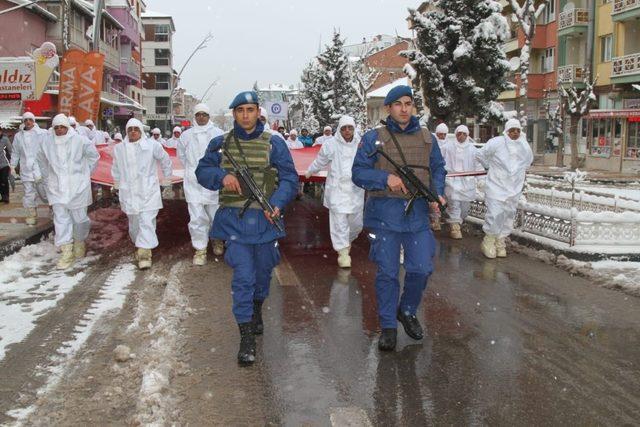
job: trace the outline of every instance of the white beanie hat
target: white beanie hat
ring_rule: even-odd
[[[69,121],[69,120],[65,114],[60,113],[53,118],[52,123],[52,127],[59,126],[63,126],[69,129],[71,127]]]
[[[36,120],[35,119],[35,117],[33,113],[28,111],[29,112],[25,112],[22,117],[23,120],[28,119]]]
[[[445,123],[441,123],[437,125],[435,132],[438,133],[443,133],[447,134],[449,130],[447,125]]]
[[[288,133],[291,135],[296,135],[297,137],[297,133],[298,134],[296,129],[290,129],[292,130]]]
[[[348,126],[349,125],[355,128],[355,121],[353,117],[346,115],[344,115],[340,118],[337,129],[339,130],[343,128],[344,126]]]
[[[194,114],[201,112],[208,114],[210,114],[210,111],[209,106],[203,103],[198,103],[194,108]]]
[[[151,132],[152,134],[156,134],[160,135],[161,133],[160,129],[158,128],[154,128]]]
[[[521,124],[519,120],[514,118],[512,118],[508,120],[505,125],[505,131],[516,128],[521,130],[522,128]]]
[[[122,134],[120,133],[116,133],[113,138],[113,140],[117,140],[122,141],[123,139]]]
[[[267,111],[264,107],[259,107],[260,111],[260,116],[261,116],[268,120],[268,116]]]
[[[468,127],[465,125],[459,125],[455,130],[455,134],[459,133],[460,132],[465,133],[467,136],[470,133]]]
[[[177,132],[182,133],[182,129],[178,126],[177,126],[175,127],[174,128],[172,132],[174,133]]]
[[[332,130],[331,126],[327,125],[328,126],[325,126],[323,130],[325,131],[330,130],[328,131],[332,131]]]
[[[69,122],[71,126],[76,126],[77,124],[76,118],[73,116],[69,116]]]
[[[85,126],[89,126],[90,125],[95,126],[94,122],[92,120],[88,119],[86,120],[85,120],[84,124]]]

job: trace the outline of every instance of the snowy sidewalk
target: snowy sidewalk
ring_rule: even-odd
[[[27,212],[22,206],[23,190],[22,182],[17,181],[15,191],[10,193],[10,204],[0,203],[0,259],[2,259],[18,250],[27,244],[31,244],[39,242],[43,236],[51,231],[53,227],[49,205],[42,205],[38,207],[38,220],[36,226],[29,226],[25,224],[25,220]]]

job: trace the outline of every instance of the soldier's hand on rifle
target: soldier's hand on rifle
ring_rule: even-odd
[[[401,191],[406,194],[408,191],[403,181],[398,176],[391,174],[388,177],[387,181],[387,185],[393,192],[397,192]]]
[[[273,212],[273,214],[270,214],[270,212],[266,210],[264,212],[266,219],[272,224],[273,224],[275,219],[276,221],[280,216],[280,210],[278,207],[274,207]]]
[[[446,199],[442,196],[438,196],[439,199],[441,204],[446,207],[447,203]]]
[[[238,180],[235,176],[231,174],[227,174],[223,179],[223,185],[225,189],[240,194],[242,194],[241,186],[239,181]]]

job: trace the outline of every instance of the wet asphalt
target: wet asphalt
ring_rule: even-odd
[[[439,232],[435,268],[418,315],[426,331],[424,340],[412,341],[400,327],[397,351],[383,354],[377,348],[378,325],[374,289],[375,267],[368,259],[368,243],[363,233],[352,248],[353,268],[348,270],[339,269],[329,240],[327,211],[318,202],[308,199],[293,203],[286,213],[287,238],[280,242],[283,256],[265,310],[266,331],[260,345],[260,362],[253,369],[262,369],[269,386],[265,394],[271,401],[272,418],[286,425],[338,425],[349,422],[379,425],[631,425],[640,423],[640,299],[600,287],[583,279],[520,254],[510,254],[507,259],[489,260],[480,255],[478,238],[469,236],[458,242]]]

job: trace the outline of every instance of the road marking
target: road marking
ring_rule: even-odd
[[[276,277],[281,286],[285,287],[292,286],[300,286],[301,283],[299,278],[293,269],[291,265],[283,254],[281,257],[281,261],[279,265],[275,269]]]
[[[373,425],[366,413],[363,409],[356,407],[346,407],[342,408],[334,408],[333,412],[330,415],[330,421],[332,426],[337,427],[372,427]]]

